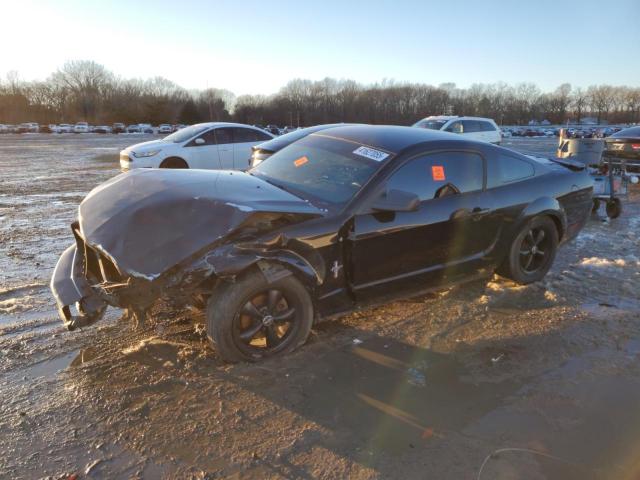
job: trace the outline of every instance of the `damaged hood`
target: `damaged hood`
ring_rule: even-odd
[[[140,169],[119,175],[97,187],[84,199],[79,208],[79,220],[82,236],[87,243],[111,257],[122,273],[152,280],[173,266],[233,232],[251,216],[264,212],[296,213],[306,215],[322,215],[321,211],[309,203],[262,180],[243,172],[233,171],[150,169]]]

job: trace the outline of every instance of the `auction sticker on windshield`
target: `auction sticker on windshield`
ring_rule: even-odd
[[[294,161],[294,163],[295,167],[299,167],[303,165],[308,162],[308,158],[306,156],[302,156]]]
[[[354,154],[371,159],[377,161],[382,161],[390,155],[388,153],[367,147],[362,146],[351,152]]]
[[[442,166],[434,165],[430,168],[432,168],[432,177],[434,181],[445,181],[446,177],[445,176],[444,167]]]

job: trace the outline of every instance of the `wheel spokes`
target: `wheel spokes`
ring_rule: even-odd
[[[536,246],[540,244],[543,240],[545,236],[545,234],[544,230],[540,229],[535,239],[535,243],[534,243]]]
[[[276,322],[279,322],[291,319],[294,315],[295,311],[294,307],[279,313],[278,315],[274,315],[272,319]]]
[[[277,305],[278,305],[282,298],[282,293],[278,290],[270,290],[268,293],[268,308],[272,314],[275,313]]]
[[[241,311],[241,314],[245,314],[251,316],[252,318],[262,320],[263,316],[253,303],[249,300],[243,307]]]
[[[533,233],[533,230],[529,230],[529,231],[526,236],[527,241],[528,241],[530,246],[531,246],[535,245],[535,241]]]
[[[533,260],[534,256],[535,255],[531,254],[527,257],[524,267],[524,270],[528,270]]]
[[[240,338],[246,343],[250,342],[256,334],[260,332],[264,326],[261,320],[258,320],[250,327],[246,330],[240,333]]]
[[[234,334],[237,342],[244,344],[252,350],[260,350],[267,352],[277,349],[283,344],[293,331],[292,326],[296,319],[296,309],[290,305],[289,301],[281,290],[274,288],[264,290],[255,294],[239,309],[237,316],[237,324]]]
[[[272,324],[266,327],[266,344],[268,348],[272,348],[274,347],[279,343],[280,339],[273,324]]]

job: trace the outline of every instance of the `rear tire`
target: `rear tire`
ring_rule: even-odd
[[[619,198],[614,198],[606,202],[606,213],[609,218],[613,219],[617,218],[621,215],[622,211],[622,204]]]
[[[312,326],[314,310],[310,296],[305,287],[292,275],[269,283],[259,270],[252,270],[239,278],[233,283],[224,282],[216,287],[207,304],[207,336],[214,343],[222,359],[228,362],[237,362],[246,361],[255,362],[267,357],[284,355],[293,351],[306,341]]]
[[[507,258],[498,270],[499,274],[523,285],[541,280],[551,267],[556,254],[558,243],[558,230],[553,220],[546,216],[540,216],[532,219],[522,228],[511,244]]]
[[[161,163],[159,168],[184,169],[189,168],[187,162],[181,158],[177,157],[171,157],[166,159]]]
[[[599,210],[600,206],[600,200],[598,199],[593,199],[592,213],[595,213]]]

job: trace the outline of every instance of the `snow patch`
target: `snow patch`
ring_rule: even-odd
[[[610,267],[624,267],[628,264],[623,258],[615,259],[616,260],[597,257],[591,257],[587,258],[584,258],[580,261],[579,265],[595,268]]]

